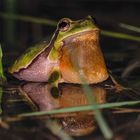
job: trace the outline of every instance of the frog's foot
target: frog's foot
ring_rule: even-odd
[[[116,81],[116,80],[111,74],[110,77],[114,85],[113,86],[117,94],[118,93],[119,93],[123,90],[129,90],[130,88],[125,87],[122,85],[117,82],[119,81]]]

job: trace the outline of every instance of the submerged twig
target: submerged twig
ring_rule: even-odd
[[[131,63],[126,67],[122,73],[121,77],[124,78],[129,76],[132,71],[138,67],[140,67],[140,61],[136,61],[132,63]]]
[[[126,108],[115,108],[115,112],[114,110],[113,113],[135,113],[133,112],[138,113],[140,112],[140,109],[136,109]]]

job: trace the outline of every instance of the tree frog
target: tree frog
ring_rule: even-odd
[[[99,37],[100,31],[98,27],[96,26],[94,18],[92,16],[88,16],[85,18],[80,20],[74,21],[68,18],[64,18],[59,21],[56,29],[49,43],[45,42],[45,41],[30,48],[18,59],[15,62],[9,69],[10,73],[17,78],[21,80],[39,82],[54,82],[61,83],[59,82],[72,83],[81,84],[82,82],[81,78],[89,84],[93,84],[101,82],[107,79],[109,76],[105,63],[103,55],[100,48]]]

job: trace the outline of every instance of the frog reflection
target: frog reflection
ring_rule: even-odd
[[[29,100],[29,102],[32,102],[32,104],[37,106],[39,110],[44,111],[60,108],[71,107],[76,106],[89,105],[88,100],[86,96],[86,94],[81,86],[82,85],[66,84],[60,84],[58,90],[58,96],[53,96],[52,89],[53,88],[51,85],[43,83],[28,83],[20,86],[20,90],[21,94],[25,95]],[[76,136],[81,136],[86,135],[92,132],[96,129],[96,124],[94,119],[93,112],[89,111],[87,112],[79,112],[74,115],[74,116],[70,113],[66,113],[67,115],[62,116],[57,119],[63,130],[65,130],[69,135]],[[106,90],[100,86],[91,86],[96,102],[97,103],[101,104],[106,102]]]

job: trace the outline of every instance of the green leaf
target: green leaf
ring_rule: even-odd
[[[115,103],[99,104],[91,105],[81,106],[73,107],[58,109],[48,111],[36,112],[28,113],[24,113],[17,116],[20,117],[25,117],[34,116],[49,115],[61,113],[80,112],[78,111],[89,111],[93,110],[95,114],[95,118],[103,134],[106,139],[111,139],[113,136],[113,134],[111,130],[108,126],[101,113],[99,109],[116,108],[114,107],[126,106],[126,105],[128,106],[138,104],[140,104],[140,101],[129,101],[127,102],[121,102]]]
[[[15,14],[6,13],[2,12],[0,12],[0,17],[2,18],[14,20],[20,20],[21,21],[34,23],[39,24],[43,24],[52,26],[56,26],[57,24],[57,22],[56,21],[44,18],[39,18],[27,16]]]
[[[130,30],[136,32],[140,33],[140,27],[133,26],[128,24],[120,23],[120,27]]]
[[[2,100],[3,90],[1,86],[0,89],[0,115],[2,112],[1,104]]]
[[[129,106],[133,105],[140,104],[140,101],[126,101],[128,102],[123,102],[109,103],[103,104],[89,105],[81,106],[71,107],[59,109],[57,109],[46,111],[42,111],[27,113],[20,114],[17,116],[22,117],[36,116],[47,115],[56,114],[63,113],[76,112],[83,111],[87,111],[101,109],[105,109],[118,107],[125,106]]]
[[[6,78],[4,74],[3,68],[2,59],[3,55],[1,45],[0,46],[0,78],[1,82],[0,80],[1,84],[4,82],[6,82]]]
[[[101,33],[103,35],[115,38],[125,39],[133,41],[137,41],[140,42],[140,37],[139,36],[135,36],[122,33],[109,31],[102,30]]]

